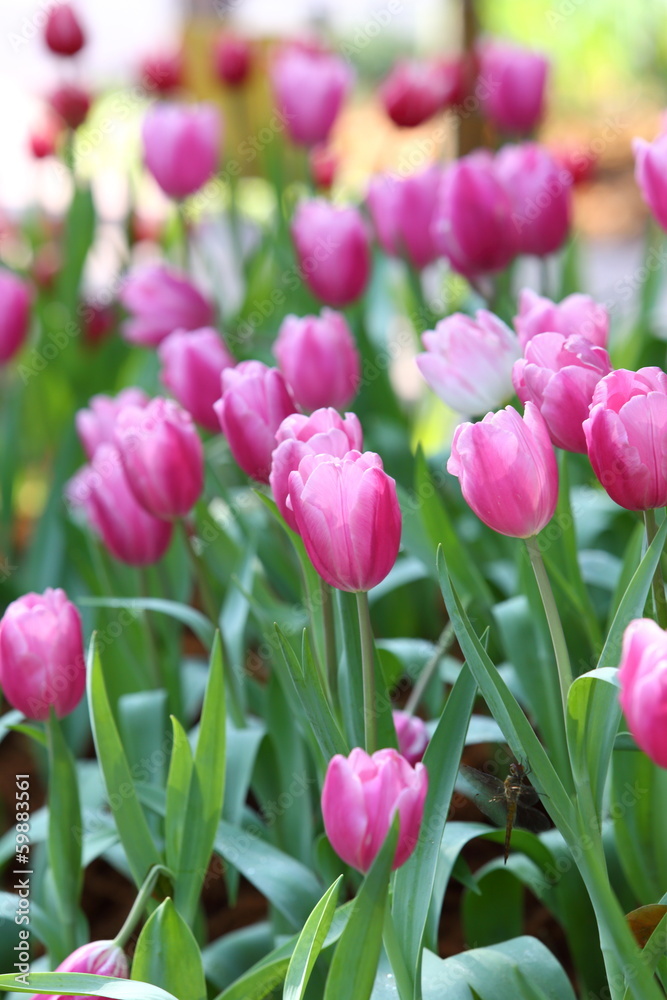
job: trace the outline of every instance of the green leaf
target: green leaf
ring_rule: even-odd
[[[135,949],[132,965],[132,979],[146,981],[170,991],[180,1000],[206,1000],[207,992],[200,950],[190,929],[177,911],[171,899],[167,898],[150,917],[142,930]]]
[[[291,958],[285,981],[283,1000],[303,1000],[306,988],[315,962],[321,950],[331,925],[343,876],[341,875],[322,897],[310,915],[299,937]]]
[[[82,825],[77,777],[74,759],[64,738],[60,724],[52,708],[47,726],[49,759],[49,823],[48,850],[49,862],[54,883],[60,916],[64,926],[63,943],[64,953],[55,957],[59,963],[77,946],[75,931],[82,883],[81,858],[81,838],[72,835],[72,831],[81,829]]]
[[[478,893],[466,892],[463,897],[461,915],[465,941],[474,941],[477,946],[486,946],[495,944],[520,935],[523,929],[524,889],[512,872],[505,867],[494,866],[482,872],[476,872],[478,889]]]
[[[568,694],[567,713],[567,733],[570,752],[578,777],[578,784],[584,781],[590,783],[593,800],[598,818],[602,815],[604,789],[607,779],[610,760],[621,716],[621,711],[618,699],[619,689],[616,668],[601,667],[575,679]]]
[[[208,618],[196,610],[187,605],[175,601],[157,598],[107,597],[82,597],[76,602],[82,606],[121,608],[137,611],[145,610],[159,612],[179,621],[190,628],[193,632],[207,648],[211,648],[215,637],[215,628]]]
[[[262,1000],[276,990],[283,982],[289,963],[289,958],[282,958],[254,968],[217,996],[215,1000]]]
[[[34,994],[81,996],[95,996],[112,1000],[183,1000],[160,988],[148,983],[81,973],[33,972],[29,974],[29,985],[24,986],[18,981],[15,973],[0,976],[0,991]]]
[[[182,842],[185,831],[184,818],[187,814],[187,805],[193,766],[193,756],[187,734],[177,719],[172,715],[173,739],[171,757],[166,789],[165,839],[166,861],[167,865],[178,879],[181,855]]]

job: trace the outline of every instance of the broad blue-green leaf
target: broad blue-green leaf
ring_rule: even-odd
[[[249,971],[249,972],[217,996],[214,1000],[262,1000],[274,992],[283,983],[289,963],[289,958],[282,958]]]
[[[139,611],[155,611],[176,619],[189,627],[208,649],[212,646],[215,635],[215,628],[208,618],[196,610],[187,605],[177,602],[161,598],[83,597],[78,600],[79,605],[85,606],[123,608]]]
[[[167,898],[149,918],[143,928],[136,945],[132,965],[132,979],[146,981],[170,991],[180,1000],[206,1000],[207,994],[200,950],[190,929],[179,914],[171,900]]]
[[[81,829],[81,815],[77,777],[74,759],[63,735],[59,721],[52,710],[47,724],[49,759],[49,818],[48,857],[56,893],[58,907],[63,927],[62,944],[64,954],[60,953],[53,956],[59,964],[77,946],[76,929],[82,880],[81,861],[81,840],[72,832]]]
[[[171,757],[166,789],[165,838],[166,864],[178,878],[183,838],[189,836],[183,819],[187,815],[187,806],[193,767],[193,756],[187,734],[177,719],[173,715],[171,719],[173,730]]]
[[[321,950],[331,925],[343,875],[327,890],[310,915],[299,937],[291,958],[285,981],[283,1000],[303,1000],[306,988],[315,962]]]
[[[578,768],[579,782],[589,782],[597,816],[601,818],[605,785],[607,780],[610,759],[621,715],[618,699],[619,691],[616,668],[602,667],[576,678],[568,694],[567,723],[568,742],[573,760]]]
[[[160,988],[148,983],[81,973],[37,972],[29,974],[29,985],[24,986],[17,982],[16,974],[0,975],[0,991],[34,994],[81,996],[91,996],[116,1000],[184,1000]]]

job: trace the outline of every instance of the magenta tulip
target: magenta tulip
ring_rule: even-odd
[[[99,940],[81,946],[65,959],[54,971],[61,973],[81,973],[127,979],[129,975],[128,962],[122,949],[111,940]],[[49,996],[41,995],[32,995],[28,1000],[87,1000],[83,997]]]
[[[44,37],[47,46],[52,53],[62,56],[70,57],[78,53],[84,46],[86,39],[79,21],[70,3],[59,2],[50,9],[47,18]]]
[[[663,131],[652,143],[640,138],[634,138],[632,146],[635,157],[635,178],[644,200],[649,207],[656,220],[663,229],[667,229],[667,131]]]
[[[92,397],[87,408],[77,411],[75,418],[76,430],[87,458],[91,460],[100,444],[111,443],[114,439],[114,430],[116,419],[120,411],[127,405],[145,407],[150,399],[140,388],[130,387],[120,391],[115,397],[99,394]]]
[[[325,454],[307,455],[300,461],[298,470],[290,473],[288,480],[288,505],[292,506],[298,531],[303,540],[310,559],[319,575],[333,587],[350,592],[367,591],[381,582],[393,568],[399,550],[401,533],[401,514],[394,480],[385,473],[379,455],[369,452],[350,451],[342,458]]]
[[[342,207],[333,205],[322,199],[301,202],[292,221],[291,231],[299,263],[299,274],[314,295],[328,305],[340,308],[356,300],[364,291],[370,275],[371,261],[369,236],[365,223],[355,206]]]
[[[212,305],[182,273],[165,265],[152,263],[132,271],[125,280],[119,297],[122,304],[132,316],[124,323],[122,329],[123,335],[128,342],[154,348],[168,335],[178,329],[193,330],[210,325],[215,317]]]
[[[329,762],[322,793],[321,805],[326,834],[333,848],[343,861],[362,872],[368,871],[386,839],[395,815],[399,814],[399,838],[392,866],[394,870],[406,862],[414,850],[418,841],[428,787],[428,774],[423,764],[418,763],[413,767],[394,749],[382,749],[369,756],[363,749],[354,748],[348,757],[337,754]]]
[[[8,270],[0,267],[0,364],[6,363],[20,350],[24,343],[29,329],[31,297],[27,284],[21,279]]]
[[[48,102],[50,106],[62,119],[69,129],[76,130],[86,120],[91,104],[91,96],[89,92],[75,83],[63,83],[56,87],[48,96]]]
[[[392,714],[400,753],[408,762],[413,767],[422,760],[430,739],[427,727],[422,719],[400,710],[394,710]]]
[[[518,233],[512,222],[513,205],[506,188],[498,177],[493,156],[488,151],[477,151],[456,161],[445,170],[440,185],[432,226],[432,235],[439,252],[448,258],[452,267],[467,277],[504,269],[519,252]]]
[[[558,163],[547,148],[537,143],[504,146],[496,156],[495,167],[497,175],[507,190],[513,206],[512,222],[517,231],[519,253],[543,256],[553,253],[561,247],[567,238],[571,221],[571,197],[572,175]]]
[[[183,59],[180,52],[166,51],[160,51],[143,58],[139,73],[142,85],[150,93],[155,93],[164,95],[173,93],[182,85],[183,71]]]
[[[341,56],[327,52],[310,50],[297,46],[289,46],[280,53],[272,66],[271,77],[276,104],[279,111],[284,118],[289,135],[296,144],[310,146],[326,141],[352,83],[353,75],[350,67]]]
[[[586,453],[587,448],[583,425],[589,414],[589,409],[597,382],[613,370],[606,349],[593,345],[583,337],[572,336],[567,338],[558,333],[543,333],[532,338],[526,346],[525,357],[515,363],[512,375],[515,390],[522,404],[529,400],[536,405],[545,421],[554,445],[572,452]]]
[[[485,310],[479,310],[474,319],[458,312],[438,322],[434,330],[425,332],[421,338],[426,351],[415,358],[417,366],[432,390],[452,409],[467,416],[479,416],[499,406],[512,396],[512,367],[521,355],[518,338],[497,316]]]
[[[611,498],[619,505],[630,510],[645,510],[667,505],[667,450],[664,444],[667,434],[667,375],[657,367],[646,367],[635,372],[622,369],[613,371],[599,381],[595,389],[588,418],[583,425],[590,462],[597,477]]]
[[[513,321],[521,346],[525,350],[528,341],[539,333],[556,332],[568,337],[575,335],[585,338],[595,345],[601,347],[606,347],[609,333],[609,315],[604,306],[600,305],[587,295],[573,294],[563,299],[559,305],[529,289],[524,289],[519,296],[519,313]]]
[[[341,409],[355,397],[360,381],[360,358],[353,335],[344,315],[324,307],[320,316],[299,317],[289,314],[282,322],[273,352],[298,404],[308,410],[330,406]]]
[[[298,531],[294,512],[287,503],[289,492],[289,475],[298,470],[301,459],[306,455],[325,454],[343,458],[350,451],[361,451],[363,440],[361,425],[355,413],[346,413],[343,418],[334,408],[317,409],[309,416],[296,413],[284,418],[275,435],[276,446],[272,456],[272,464],[269,480],[274,497],[281,514],[292,530]]]
[[[28,718],[43,721],[47,719],[52,707],[59,718],[73,711],[79,703],[85,691],[86,673],[80,614],[63,590],[47,588],[43,594],[28,593],[9,604],[0,622],[0,685],[8,702]]]
[[[425,60],[400,60],[393,68],[380,87],[379,96],[388,115],[398,127],[415,127],[426,121],[455,102],[460,91],[460,67],[454,63],[449,64],[435,59],[429,61]]]
[[[478,86],[483,114],[502,132],[513,135],[529,134],[537,125],[544,114],[545,90],[549,62],[542,54],[500,41],[493,40],[482,44],[478,49],[480,86]]]
[[[636,619],[629,624],[624,633],[621,660],[618,678],[621,689],[619,699],[631,733],[639,746],[656,765],[667,769],[667,633],[651,619]]]
[[[230,87],[239,87],[244,84],[250,72],[252,64],[252,48],[248,39],[225,31],[215,41],[213,51],[213,63],[215,72],[220,82]]]
[[[431,232],[431,224],[434,214],[442,171],[434,165],[420,172],[406,177],[387,175],[375,177],[371,181],[367,197],[367,201],[377,238],[384,251],[393,256],[406,256],[415,268],[421,269],[440,256]]]
[[[222,129],[221,117],[216,107],[209,104],[194,106],[177,103],[160,102],[153,105],[145,115],[142,131],[145,164],[164,192],[172,198],[181,199],[199,190],[214,174],[219,160]]]
[[[160,380],[199,425],[213,432],[219,432],[219,423],[213,406],[220,396],[221,373],[227,368],[234,366],[235,360],[226,347],[219,333],[214,328],[206,327],[195,331],[177,330],[170,334],[158,347],[158,354],[161,364]]]
[[[296,403],[282,373],[274,368],[270,368],[258,361],[247,361],[224,371],[222,377],[222,398],[217,401],[214,408],[222,430],[226,437],[233,457],[246,474],[261,482],[268,483],[271,467],[272,452],[276,446],[276,432],[284,419],[296,411]]]
[[[497,532],[514,537],[525,538],[535,535],[544,528],[554,514],[558,496],[558,472],[556,458],[545,421],[533,403],[527,401],[523,419],[511,405],[496,413],[488,413],[479,424],[465,423],[456,428],[446,470],[459,478],[463,497],[480,520]]]
[[[144,408],[128,405],[119,414],[116,421],[114,436],[128,483],[138,502],[154,517],[170,520],[185,516],[195,504],[202,492],[204,475],[202,444],[190,414],[172,400],[156,397]]]

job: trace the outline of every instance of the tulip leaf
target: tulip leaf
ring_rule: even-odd
[[[190,929],[176,909],[171,899],[167,898],[149,918],[143,928],[136,945],[132,966],[132,979],[147,981],[170,991],[181,1000],[206,1000],[207,992],[200,950]]]
[[[54,883],[63,930],[62,940],[64,953],[54,956],[60,963],[77,945],[75,930],[82,883],[81,858],[81,837],[72,834],[82,828],[78,783],[74,758],[64,738],[61,726],[52,708],[47,725],[49,765],[49,819],[48,850],[49,862]]]
[[[315,962],[322,948],[332,922],[342,879],[342,874],[322,897],[311,913],[298,939],[291,958],[285,981],[283,1000],[303,1000],[306,988]]]
[[[41,994],[63,996],[90,996],[104,998],[111,1000],[183,1000],[166,991],[149,983],[83,973],[37,972],[30,972],[29,977],[29,984],[25,985],[18,981],[15,973],[0,976],[0,991],[31,994]]]
[[[214,1000],[261,1000],[274,993],[283,982],[289,965],[289,958],[283,957],[256,967],[255,967],[218,995]]]
[[[118,608],[125,608],[131,611],[155,611],[166,615],[179,621],[191,629],[200,640],[204,646],[211,649],[215,636],[215,627],[207,617],[197,610],[179,602],[160,598],[104,597],[83,597],[78,599],[77,603],[83,606]]]
[[[165,838],[166,864],[178,877],[183,836],[186,832],[183,818],[187,815],[187,807],[191,778],[194,765],[192,752],[186,732],[176,718],[172,716],[173,738],[170,764],[166,788]]]

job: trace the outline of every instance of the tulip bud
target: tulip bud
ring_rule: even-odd
[[[184,104],[163,102],[153,105],[145,115],[142,128],[142,136],[145,164],[161,188],[168,196],[178,199],[188,196],[201,188],[214,174],[219,160],[222,124],[219,112],[213,105],[205,104],[194,106]]]
[[[561,168],[546,148],[536,143],[525,143],[520,145],[503,147],[497,155],[495,165],[497,175],[504,184],[513,205],[512,222],[517,231],[519,253],[543,256],[553,253],[561,247],[568,235],[571,218],[571,196],[572,176],[568,171]]]
[[[528,289],[524,289],[519,296],[519,313],[513,321],[521,346],[525,350],[528,341],[539,333],[556,332],[566,337],[575,335],[585,338],[598,347],[606,347],[609,333],[609,315],[604,306],[598,304],[589,296],[581,294],[573,294],[567,297],[558,305]]]
[[[478,86],[483,114],[501,131],[507,134],[528,134],[537,126],[544,113],[545,87],[549,63],[542,54],[495,40],[481,44],[478,50],[479,66],[479,82]]]
[[[334,408],[316,409],[310,416],[295,413],[285,418],[280,425],[275,435],[276,447],[273,453],[269,480],[274,497],[281,514],[292,530],[298,531],[293,510],[287,505],[289,476],[291,472],[298,470],[301,459],[307,454],[325,454],[342,458],[350,451],[361,450],[363,437],[360,423],[355,413],[346,413],[343,418]]]
[[[663,768],[667,768],[667,728],[664,721],[667,716],[667,633],[651,619],[636,619],[629,624],[624,632],[620,667],[618,674],[618,680],[621,688],[619,699],[631,733],[638,745],[654,763]]]
[[[512,395],[512,366],[520,356],[519,342],[513,332],[495,314],[479,309],[474,320],[459,312],[437,322],[435,330],[424,332],[421,340],[427,352],[416,356],[416,364],[428,384],[444,403],[459,413],[469,416],[480,416],[499,406]]]
[[[76,130],[86,119],[90,109],[91,101],[90,94],[80,87],[74,84],[63,84],[51,92],[49,103],[51,107],[71,130]]]
[[[662,132],[652,143],[640,138],[635,138],[632,144],[635,160],[635,179],[640,189],[643,198],[658,223],[663,229],[667,229],[667,132]]]
[[[523,404],[529,399],[537,406],[547,425],[553,444],[568,451],[586,453],[586,440],[582,422],[587,419],[594,390],[599,380],[613,370],[605,348],[594,346],[584,338],[575,336],[567,338],[558,333],[543,333],[532,338],[526,346],[525,357],[515,363],[512,375],[515,391]]]
[[[238,87],[244,84],[250,72],[252,63],[252,48],[248,39],[224,31],[215,42],[213,52],[213,63],[216,74],[221,83],[231,87]]]
[[[352,71],[343,58],[332,53],[310,50],[296,46],[286,47],[278,56],[270,70],[275,102],[284,119],[287,130],[293,142],[299,145],[312,146],[327,140],[353,79]]]
[[[332,187],[339,165],[339,158],[330,146],[323,144],[319,144],[311,149],[309,153],[309,165],[314,187],[327,191]]]
[[[408,762],[413,767],[422,760],[430,739],[428,730],[423,720],[400,710],[394,710],[392,714],[400,753]]]
[[[69,3],[60,2],[49,10],[45,28],[45,41],[48,48],[55,54],[70,57],[78,53],[83,47],[86,41],[84,33],[74,11]]]
[[[544,528],[554,514],[558,496],[558,473],[556,459],[545,422],[534,404],[527,402],[523,419],[511,405],[499,412],[487,414],[480,423],[465,423],[456,428],[447,470],[459,478],[463,497],[480,520],[497,532],[514,537],[525,538],[535,535]]]
[[[90,399],[88,408],[77,411],[75,418],[76,430],[87,458],[92,459],[98,447],[105,443],[110,444],[114,439],[114,429],[117,416],[124,407],[130,405],[144,408],[149,402],[148,396],[140,388],[130,387],[120,391],[115,397],[102,394],[96,395]]]
[[[319,575],[333,587],[350,592],[368,591],[382,581],[394,566],[400,545],[401,527],[401,513],[397,497],[395,480],[385,473],[380,457],[376,453],[351,451],[341,458],[324,454],[305,456],[300,462],[298,470],[290,473],[288,480],[288,505],[292,506],[298,531],[303,540],[310,559]]]
[[[42,159],[55,154],[58,140],[62,130],[62,123],[59,117],[50,112],[34,127],[29,136],[29,146],[32,156],[36,159]]]
[[[81,973],[127,979],[129,975],[129,969],[127,960],[123,951],[110,940],[100,940],[81,946],[65,959],[54,971],[68,973]],[[82,997],[46,996],[42,995],[32,995],[28,1000],[87,1000]]]
[[[98,347],[113,331],[117,322],[117,316],[115,308],[111,305],[106,305],[92,301],[82,302],[83,340],[86,346],[93,348]]]
[[[43,721],[47,719],[52,707],[58,717],[63,717],[74,710],[84,694],[86,677],[81,621],[78,610],[68,599],[63,590],[47,588],[43,594],[28,593],[9,604],[0,622],[0,685],[7,700],[28,718]]]
[[[22,347],[29,329],[31,296],[27,284],[21,279],[8,270],[0,267],[0,365],[9,361]]]
[[[195,331],[175,330],[157,347],[161,365],[160,378],[163,384],[201,426],[214,433],[219,432],[219,422],[213,406],[219,398],[222,370],[235,366],[235,360],[226,347],[219,333],[210,326]]]
[[[403,60],[396,63],[389,75],[381,85],[379,95],[388,115],[397,126],[404,127],[416,127],[455,102],[460,91],[460,66],[454,63],[449,64],[438,60],[425,61],[421,60],[409,61]]]
[[[388,175],[372,178],[368,192],[367,202],[378,241],[386,253],[395,256],[406,256],[415,268],[420,269],[437,259],[439,252],[435,244],[431,230],[442,172],[437,166],[431,166],[421,172],[401,178]]]
[[[360,378],[360,358],[353,335],[343,314],[324,308],[319,316],[298,317],[290,314],[282,322],[273,352],[298,404],[308,410],[329,406],[341,409],[356,396]]]
[[[343,861],[363,872],[367,872],[384,843],[397,811],[399,815],[399,838],[392,866],[394,870],[406,862],[417,845],[428,786],[428,774],[423,764],[417,763],[414,769],[395,749],[382,749],[369,756],[363,749],[354,748],[348,757],[337,754],[329,762],[322,793],[321,805],[326,834],[333,848]]]
[[[213,306],[182,273],[162,264],[149,264],[131,271],[125,280],[119,296],[121,303],[133,317],[122,325],[122,333],[127,341],[147,347],[154,347],[176,329],[194,330],[210,325],[214,317]]]
[[[203,448],[190,414],[173,401],[156,396],[145,408],[126,406],[118,415],[115,426],[114,437],[129,485],[139,503],[154,517],[170,520],[185,516],[197,501],[203,489]]]
[[[180,53],[159,53],[155,55],[146,57],[143,62],[140,71],[141,83],[148,93],[170,94],[181,86],[183,73],[183,61]]]
[[[284,418],[295,412],[296,405],[291,392],[281,372],[258,361],[246,361],[224,371],[222,377],[222,396],[214,406],[222,430],[227,439],[233,457],[246,474],[261,482],[268,483],[271,466],[271,457],[276,444],[276,432]]]
[[[630,510],[647,510],[667,505],[667,456],[664,445],[667,428],[667,375],[657,367],[645,367],[636,372],[620,369],[612,372],[600,380],[595,387],[588,417],[583,424],[589,458],[596,476],[611,498],[619,505]]]
[[[313,294],[329,306],[342,307],[356,300],[364,291],[370,275],[371,263],[369,238],[365,224],[357,209],[353,206],[335,207],[321,198],[302,202],[297,209],[291,227],[292,235],[299,263],[299,273]]]

